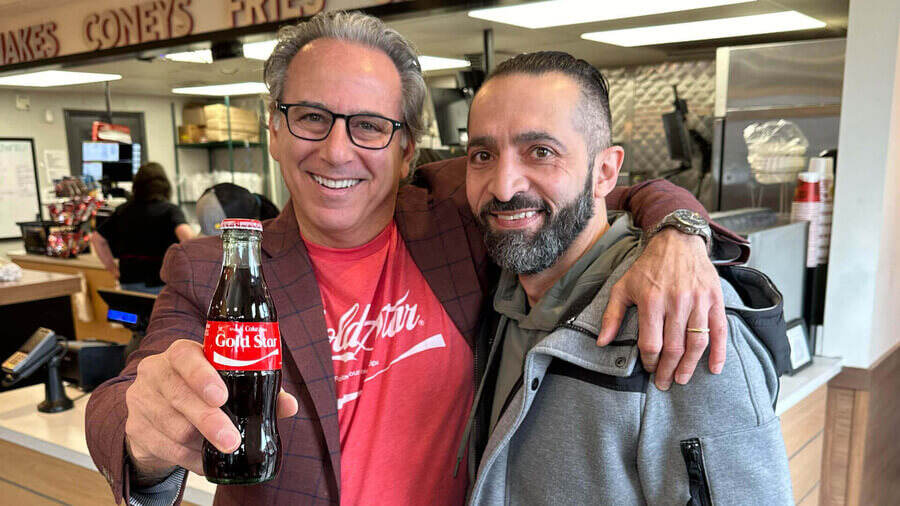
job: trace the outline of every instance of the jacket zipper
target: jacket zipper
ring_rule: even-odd
[[[564,328],[577,331],[588,337],[596,339],[598,336],[596,333],[577,324],[577,317],[574,317],[562,323],[557,325],[556,329]],[[606,346],[632,346],[637,344],[637,339],[628,339],[626,340],[614,340]]]
[[[479,370],[478,347],[476,342],[476,346],[473,347],[473,361],[475,369],[473,376],[473,401],[475,401],[475,396],[478,392],[479,384]],[[471,464],[473,460],[474,445],[471,444],[471,434],[477,435],[479,430],[479,423],[477,415],[477,404],[474,402],[470,409],[476,411],[476,415],[473,421],[473,426],[469,441],[466,444],[468,447],[469,458],[467,464]],[[471,465],[467,465],[467,473],[471,479],[472,473]],[[458,459],[457,464],[457,469],[460,463]],[[488,345],[489,349],[491,341],[489,341]]]
[[[702,449],[699,438],[684,440],[680,442],[681,451],[686,464],[689,481],[689,488],[691,495],[691,499],[686,506],[712,506],[712,503],[703,460]]]

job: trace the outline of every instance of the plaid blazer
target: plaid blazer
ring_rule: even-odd
[[[278,421],[283,450],[282,469],[276,479],[262,485],[218,487],[215,501],[217,505],[248,504],[339,504],[340,476],[340,446],[333,367],[320,293],[290,202],[277,218],[265,222],[262,242],[264,275],[277,310],[286,351],[283,370],[283,388],[298,399],[300,409],[294,417]],[[493,268],[489,262],[465,195],[465,158],[432,163],[419,169],[414,183],[401,188],[394,219],[410,253],[435,295],[470,345],[474,345],[474,337]],[[165,351],[175,339],[202,341],[206,313],[220,274],[222,254],[221,239],[210,236],[173,245],[167,253],[161,275],[166,284],[155,305],[148,330],[138,350],[131,355],[121,375],[99,386],[91,396],[86,413],[86,436],[92,459],[109,483],[117,502],[129,494],[128,463],[124,448],[124,430],[127,413],[124,393],[134,379],[141,358]],[[609,209],[627,208],[635,214],[636,222],[648,229],[674,209],[687,208],[706,213],[688,192],[662,180],[615,190],[607,199]]]

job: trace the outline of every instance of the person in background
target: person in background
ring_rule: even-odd
[[[122,289],[156,294],[160,292],[164,284],[160,277],[160,271],[166,250],[173,244],[193,238],[195,234],[188,224],[181,209],[170,201],[172,188],[163,168],[159,163],[151,162],[141,166],[133,180],[132,197],[118,208],[91,236],[91,245],[106,268],[119,282]],[[118,267],[113,258],[119,259]]]
[[[202,236],[218,236],[222,233],[215,227],[225,218],[248,218],[263,221],[276,217],[280,211],[270,200],[259,194],[252,193],[243,187],[230,183],[220,183],[206,189],[197,202],[196,207],[197,218],[200,224]]]

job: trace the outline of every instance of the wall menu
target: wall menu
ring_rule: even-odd
[[[409,0],[75,0],[40,9],[21,9],[17,14],[0,16],[0,73],[4,66],[118,47],[125,47],[153,41],[164,40],[310,16],[328,10],[356,9]]]

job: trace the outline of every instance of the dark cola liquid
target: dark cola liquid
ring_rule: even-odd
[[[222,408],[237,428],[241,436],[241,444],[235,452],[228,454],[220,452],[207,441],[203,442],[203,467],[207,480],[219,484],[249,484],[265,482],[274,478],[279,468],[281,460],[281,444],[276,424],[276,399],[281,383],[281,371],[221,371],[221,375],[229,392],[229,399]]]
[[[264,482],[275,478],[281,462],[281,444],[276,423],[277,395],[281,388],[282,374],[280,370],[270,371],[218,371],[229,392],[228,399],[222,408],[237,428],[241,436],[241,444],[235,452],[228,454],[220,452],[209,441],[203,440],[202,452],[204,472],[208,481],[219,484],[250,484]],[[215,321],[276,322],[277,318],[272,301],[268,295],[261,277],[252,275],[250,269],[225,266],[210,307],[208,320]]]

